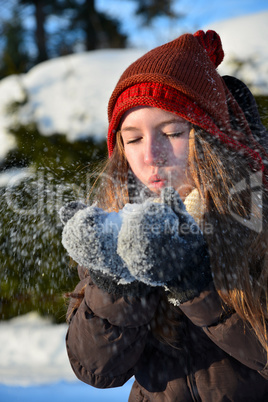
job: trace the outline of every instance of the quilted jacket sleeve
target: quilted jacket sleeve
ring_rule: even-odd
[[[155,312],[159,299],[157,290],[147,294],[144,298],[112,295],[97,287],[92,281],[90,276],[86,276],[78,285],[75,292],[84,288],[84,297],[79,307],[75,309],[75,301],[71,300],[67,315],[70,321],[68,332],[66,337],[67,351],[72,368],[79,379],[97,388],[105,388],[121,386],[133,375],[137,364],[145,346],[149,328],[149,324]]]
[[[268,379],[268,368],[266,367],[267,355],[264,349],[259,342],[252,328],[241,319],[237,313],[229,312],[215,289],[213,284],[212,284],[198,296],[191,300],[181,304],[180,307],[184,314],[196,325],[202,327],[207,336],[218,346],[227,353],[245,365],[257,371],[263,376]]]

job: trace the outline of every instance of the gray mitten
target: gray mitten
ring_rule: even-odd
[[[78,264],[87,268],[92,272],[116,281],[117,284],[128,284],[136,280],[129,272],[125,263],[117,253],[117,242],[118,232],[121,225],[120,214],[112,213],[107,213],[95,206],[88,207],[81,203],[77,203],[73,202],[62,208],[59,213],[64,226],[62,237],[62,243],[69,254]]]
[[[211,278],[208,261],[208,256],[207,249],[204,238],[197,224],[192,217],[187,212],[184,205],[177,192],[171,188],[165,188],[161,195],[161,203],[155,203],[149,202],[142,204],[144,208],[135,209],[133,213],[128,216],[124,216],[118,238],[118,243],[117,252],[126,263],[131,274],[138,280],[151,286],[164,286],[168,289],[176,290],[180,302],[185,296],[185,290],[193,289],[195,291],[190,290],[190,294],[196,293],[200,278],[194,278],[194,274],[200,270],[203,276],[203,265],[208,273],[209,281]],[[183,290],[184,293],[182,297],[178,294]],[[204,283],[201,276],[201,282],[203,287]],[[194,284],[190,281],[193,277]]]
[[[74,216],[74,214],[80,210],[87,208],[87,206],[83,203],[79,201],[72,201],[74,202],[70,202],[67,206],[61,208],[59,212],[59,214],[61,221],[64,225]]]
[[[147,201],[123,216],[122,225],[119,234],[117,252],[126,263],[131,274],[140,281],[152,286],[161,286],[174,276],[174,268],[173,263],[176,257],[176,253],[179,239],[177,234],[179,221],[176,215],[168,205],[161,203],[151,202]]]

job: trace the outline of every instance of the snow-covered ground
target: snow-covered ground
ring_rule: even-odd
[[[67,358],[64,341],[67,328],[67,324],[53,325],[49,319],[41,318],[37,313],[33,312],[26,315],[17,317],[8,321],[4,321],[0,322],[0,344],[5,347],[0,348],[0,382],[11,385],[25,385],[45,383],[49,383],[62,380],[74,381],[75,377],[73,373]]]
[[[6,402],[23,401],[28,402],[32,401],[36,402],[47,401],[48,399],[52,402],[66,402],[76,400],[82,397],[93,402],[104,401],[127,401],[128,397],[133,382],[132,378],[125,386],[116,389],[106,390],[99,390],[78,381],[73,372],[69,363],[65,346],[65,337],[67,329],[67,324],[54,325],[49,319],[41,318],[37,313],[33,312],[26,315],[17,317],[8,321],[0,321],[0,402]]]
[[[97,139],[105,137],[107,128],[107,105],[109,97],[118,79],[125,68],[145,52],[141,49],[125,49],[123,50],[100,50],[58,58],[39,64],[26,74],[10,76],[0,81],[0,161],[15,144],[13,138],[9,133],[9,127],[17,123],[35,122],[43,135],[49,135],[55,133],[65,134],[70,141],[89,136]],[[250,85],[255,93],[268,94],[268,48],[267,44],[268,30],[268,11],[235,18],[212,24],[204,29],[215,29],[221,36],[225,53],[225,59],[219,69],[222,74],[235,74]],[[25,104],[19,111],[8,114],[7,109],[11,102],[25,102]],[[237,73],[237,64],[233,61],[246,62]]]

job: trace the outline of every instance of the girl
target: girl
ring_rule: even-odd
[[[90,207],[74,201],[59,212],[64,225],[63,243],[70,255],[79,265],[80,282],[72,294],[67,316],[69,328],[66,340],[69,359],[75,373],[82,381],[99,388],[122,386],[133,374],[136,378],[128,401],[266,401],[268,396],[267,280],[268,272],[268,241],[267,202],[268,176],[264,134],[254,102],[248,90],[249,103],[235,95],[244,85],[230,77],[221,78],[216,70],[224,56],[219,36],[213,31],[199,31],[194,35],[186,34],[171,42],[150,51],[128,67],[119,80],[109,102],[108,161],[102,175],[96,204]]]

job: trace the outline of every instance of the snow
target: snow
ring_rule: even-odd
[[[126,67],[129,63],[140,55],[140,51],[134,50],[100,50],[59,58],[38,65],[23,77],[23,84],[27,89],[30,101],[21,111],[22,122],[36,121],[39,129],[45,136],[55,133],[66,133],[70,142],[87,136],[102,137],[106,131],[107,127],[106,109],[109,96],[118,78],[122,68]]]
[[[268,50],[267,46],[268,28],[268,11],[233,18],[219,22],[212,23],[205,29],[211,29],[216,31],[220,35],[225,55],[224,61],[219,67],[219,74],[234,75],[249,85],[254,94],[263,94],[268,95]],[[237,69],[237,65],[233,61],[247,62]]]
[[[72,370],[67,356],[65,344],[65,337],[67,330],[67,324],[53,324],[50,319],[40,317],[35,311],[9,320],[0,322],[0,342],[2,346],[0,350],[0,398],[1,402],[26,401],[47,401],[48,397],[52,402],[71,401],[80,396],[96,401],[126,401],[128,397],[133,380],[132,379],[124,386],[116,389],[108,390],[99,390],[89,386],[79,381],[75,376]]]
[[[0,82],[0,92],[2,96],[0,102],[0,132],[6,133],[7,128],[14,116],[8,117],[6,113],[7,106],[12,102],[24,102],[27,94],[27,101],[19,111],[13,124],[21,123],[25,125],[35,121],[39,130],[43,135],[60,134],[65,134],[70,142],[86,137],[92,136],[96,139],[105,137],[107,126],[107,115],[106,110],[109,96],[121,73],[130,63],[140,56],[143,52],[139,50],[129,49],[125,50],[100,50],[57,58],[40,64],[31,69],[27,74],[7,77]],[[12,92],[7,93],[10,87]]]
[[[65,225],[62,236],[62,243],[70,256],[75,261],[81,266],[88,268],[94,267],[94,270],[108,275],[116,281],[118,277],[123,278],[124,283],[130,283],[134,281],[127,268],[116,252],[118,235],[122,222],[122,211],[108,213],[95,206],[84,208],[82,204],[77,204],[77,208],[73,202],[60,209],[60,216],[62,221]],[[67,217],[70,219],[66,222]]]
[[[39,317],[37,313],[33,312],[23,316],[17,317],[8,321],[2,321],[0,324],[0,343],[6,346],[0,350],[0,374],[1,382],[6,384],[21,385],[48,383],[54,382],[60,379],[64,379],[70,381],[74,381],[74,375],[69,364],[68,364],[64,340],[67,329],[66,324],[57,325],[53,325],[49,319]]]
[[[29,177],[34,173],[32,169],[30,168],[11,168],[4,171],[4,172],[0,174],[0,188],[3,187],[10,187],[14,186],[18,184],[25,179]]]
[[[140,49],[123,49],[119,50],[99,50],[61,57],[37,65],[26,74],[17,76],[10,76],[0,81],[0,139],[1,143],[0,160],[4,158],[7,152],[15,146],[14,138],[8,133],[8,127],[19,123],[24,124],[35,122],[43,135],[50,135],[56,133],[65,134],[70,142],[79,138],[92,137],[97,141],[105,138],[107,129],[107,104],[112,91],[121,74],[126,67],[146,51]],[[268,29],[268,11],[258,13],[226,20],[212,24],[204,29],[215,29],[221,36],[226,56],[218,71],[223,74],[235,74],[251,86],[252,90],[257,93],[268,94],[268,49],[267,45]],[[7,107],[13,102],[26,102],[18,113],[7,114]],[[241,61],[250,61],[236,73],[237,67],[232,61],[234,58]]]
[[[0,150],[0,161],[4,158],[6,154],[16,146],[14,138],[9,132],[9,127],[16,121],[16,117],[15,113],[8,113],[8,108],[11,103],[18,102],[22,102],[26,100],[26,94],[22,88],[21,83],[21,76],[12,75],[0,81],[0,141],[1,145]]]

